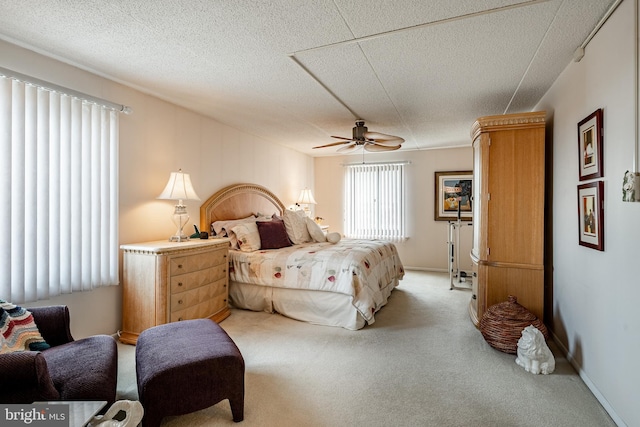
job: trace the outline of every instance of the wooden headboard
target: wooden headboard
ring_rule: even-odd
[[[275,214],[282,215],[285,209],[283,203],[270,191],[264,187],[256,184],[233,184],[218,191],[210,197],[201,205],[200,212],[200,229],[203,231],[210,231],[210,226],[212,222],[220,220],[227,220],[245,218],[250,215],[258,213],[268,215]]]

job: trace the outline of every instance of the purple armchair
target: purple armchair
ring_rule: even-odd
[[[109,406],[115,401],[117,376],[117,344],[112,337],[105,335],[97,335],[75,341],[71,335],[69,312],[67,306],[49,306],[28,309],[32,314],[40,332],[51,348],[43,351],[29,351],[0,354],[0,403],[31,403],[35,401],[80,400],[105,400]]]

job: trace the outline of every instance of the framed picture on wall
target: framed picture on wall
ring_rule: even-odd
[[[587,117],[578,123],[579,162],[579,181],[603,177],[603,109],[598,109]]]
[[[595,182],[578,185],[578,204],[579,226],[579,244],[600,251],[604,251],[604,185],[603,181],[597,181]]]
[[[454,221],[459,218],[464,221],[472,221],[472,186],[473,178],[472,171],[448,171],[446,172],[435,172],[435,212],[434,219],[437,221]]]

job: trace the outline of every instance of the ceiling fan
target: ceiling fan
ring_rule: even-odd
[[[352,138],[333,136],[331,137],[343,140],[336,142],[314,147],[314,149],[342,145],[337,151],[340,152],[348,152],[362,146],[365,150],[374,152],[377,151],[390,151],[399,149],[404,141],[401,137],[375,132],[369,132],[365,124],[364,120],[357,120],[352,131]]]

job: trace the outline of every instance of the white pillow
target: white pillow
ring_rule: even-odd
[[[288,236],[293,244],[299,244],[309,242],[312,240],[307,228],[304,213],[305,212],[301,211],[302,215],[292,210],[285,210],[283,214],[283,219]]]
[[[339,233],[335,232],[331,232],[326,235],[326,240],[331,243],[334,244],[338,243],[341,239],[341,235]]]
[[[232,228],[232,230],[235,234],[237,238],[239,249],[245,252],[252,252],[261,249],[261,241],[256,221],[252,222],[247,222],[239,224]]]
[[[316,242],[326,242],[327,239],[324,233],[318,224],[310,218],[306,216],[305,222],[306,220],[306,225],[309,233],[312,239]]]

